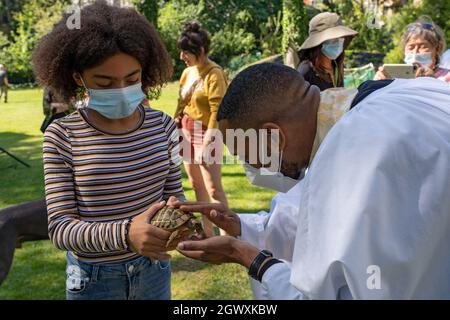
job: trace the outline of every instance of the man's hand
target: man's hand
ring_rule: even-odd
[[[186,241],[179,243],[177,248],[180,253],[187,257],[198,260],[215,264],[228,263],[238,263],[248,268],[259,253],[260,250],[247,242],[239,240],[229,236],[216,236],[204,240],[190,241]]]
[[[154,226],[149,223],[150,220],[157,211],[165,206],[165,201],[162,201],[151,206],[148,210],[132,219],[129,229],[127,241],[131,250],[145,256],[158,260],[166,260],[172,257],[165,252],[176,249],[177,241],[173,241],[170,247],[166,248],[166,244],[171,234],[170,232]]]
[[[221,203],[190,202],[179,202],[174,204],[183,211],[198,212],[204,215],[212,222],[231,236],[241,236],[241,225],[239,216],[235,213],[233,211],[229,210],[227,206]]]

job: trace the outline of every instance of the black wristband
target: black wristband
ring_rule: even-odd
[[[253,278],[256,280],[257,280],[257,275],[262,263],[268,258],[271,257],[273,257],[273,255],[270,251],[266,250],[262,250],[256,257],[251,264],[249,268],[248,274]]]
[[[272,258],[263,265],[259,271],[257,277],[257,279],[260,283],[262,280],[262,278],[265,272],[273,265],[278,263],[282,263],[282,261],[274,258]]]

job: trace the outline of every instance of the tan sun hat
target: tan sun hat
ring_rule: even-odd
[[[335,13],[327,12],[322,13],[318,14],[312,18],[309,24],[309,36],[303,43],[299,50],[303,50],[312,48],[317,46],[328,40],[344,37],[350,36],[354,36],[358,34],[358,32],[349,28],[344,26],[339,15]]]

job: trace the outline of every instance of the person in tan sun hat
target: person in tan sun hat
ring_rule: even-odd
[[[338,14],[329,12],[323,12],[313,17],[309,24],[309,35],[298,50],[299,63],[297,69],[309,83],[317,85],[321,91],[333,87],[343,87],[343,73],[344,51],[348,46],[353,38],[359,33],[343,25],[341,18]]]

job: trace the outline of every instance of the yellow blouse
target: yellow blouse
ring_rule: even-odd
[[[209,128],[217,128],[217,114],[220,103],[227,89],[227,82],[226,77],[221,67],[212,61],[208,60],[208,63],[200,69],[196,66],[186,68],[183,72],[180,81],[180,92],[178,106],[174,116],[177,117],[183,113],[187,115],[194,120],[202,121],[203,125]]]

